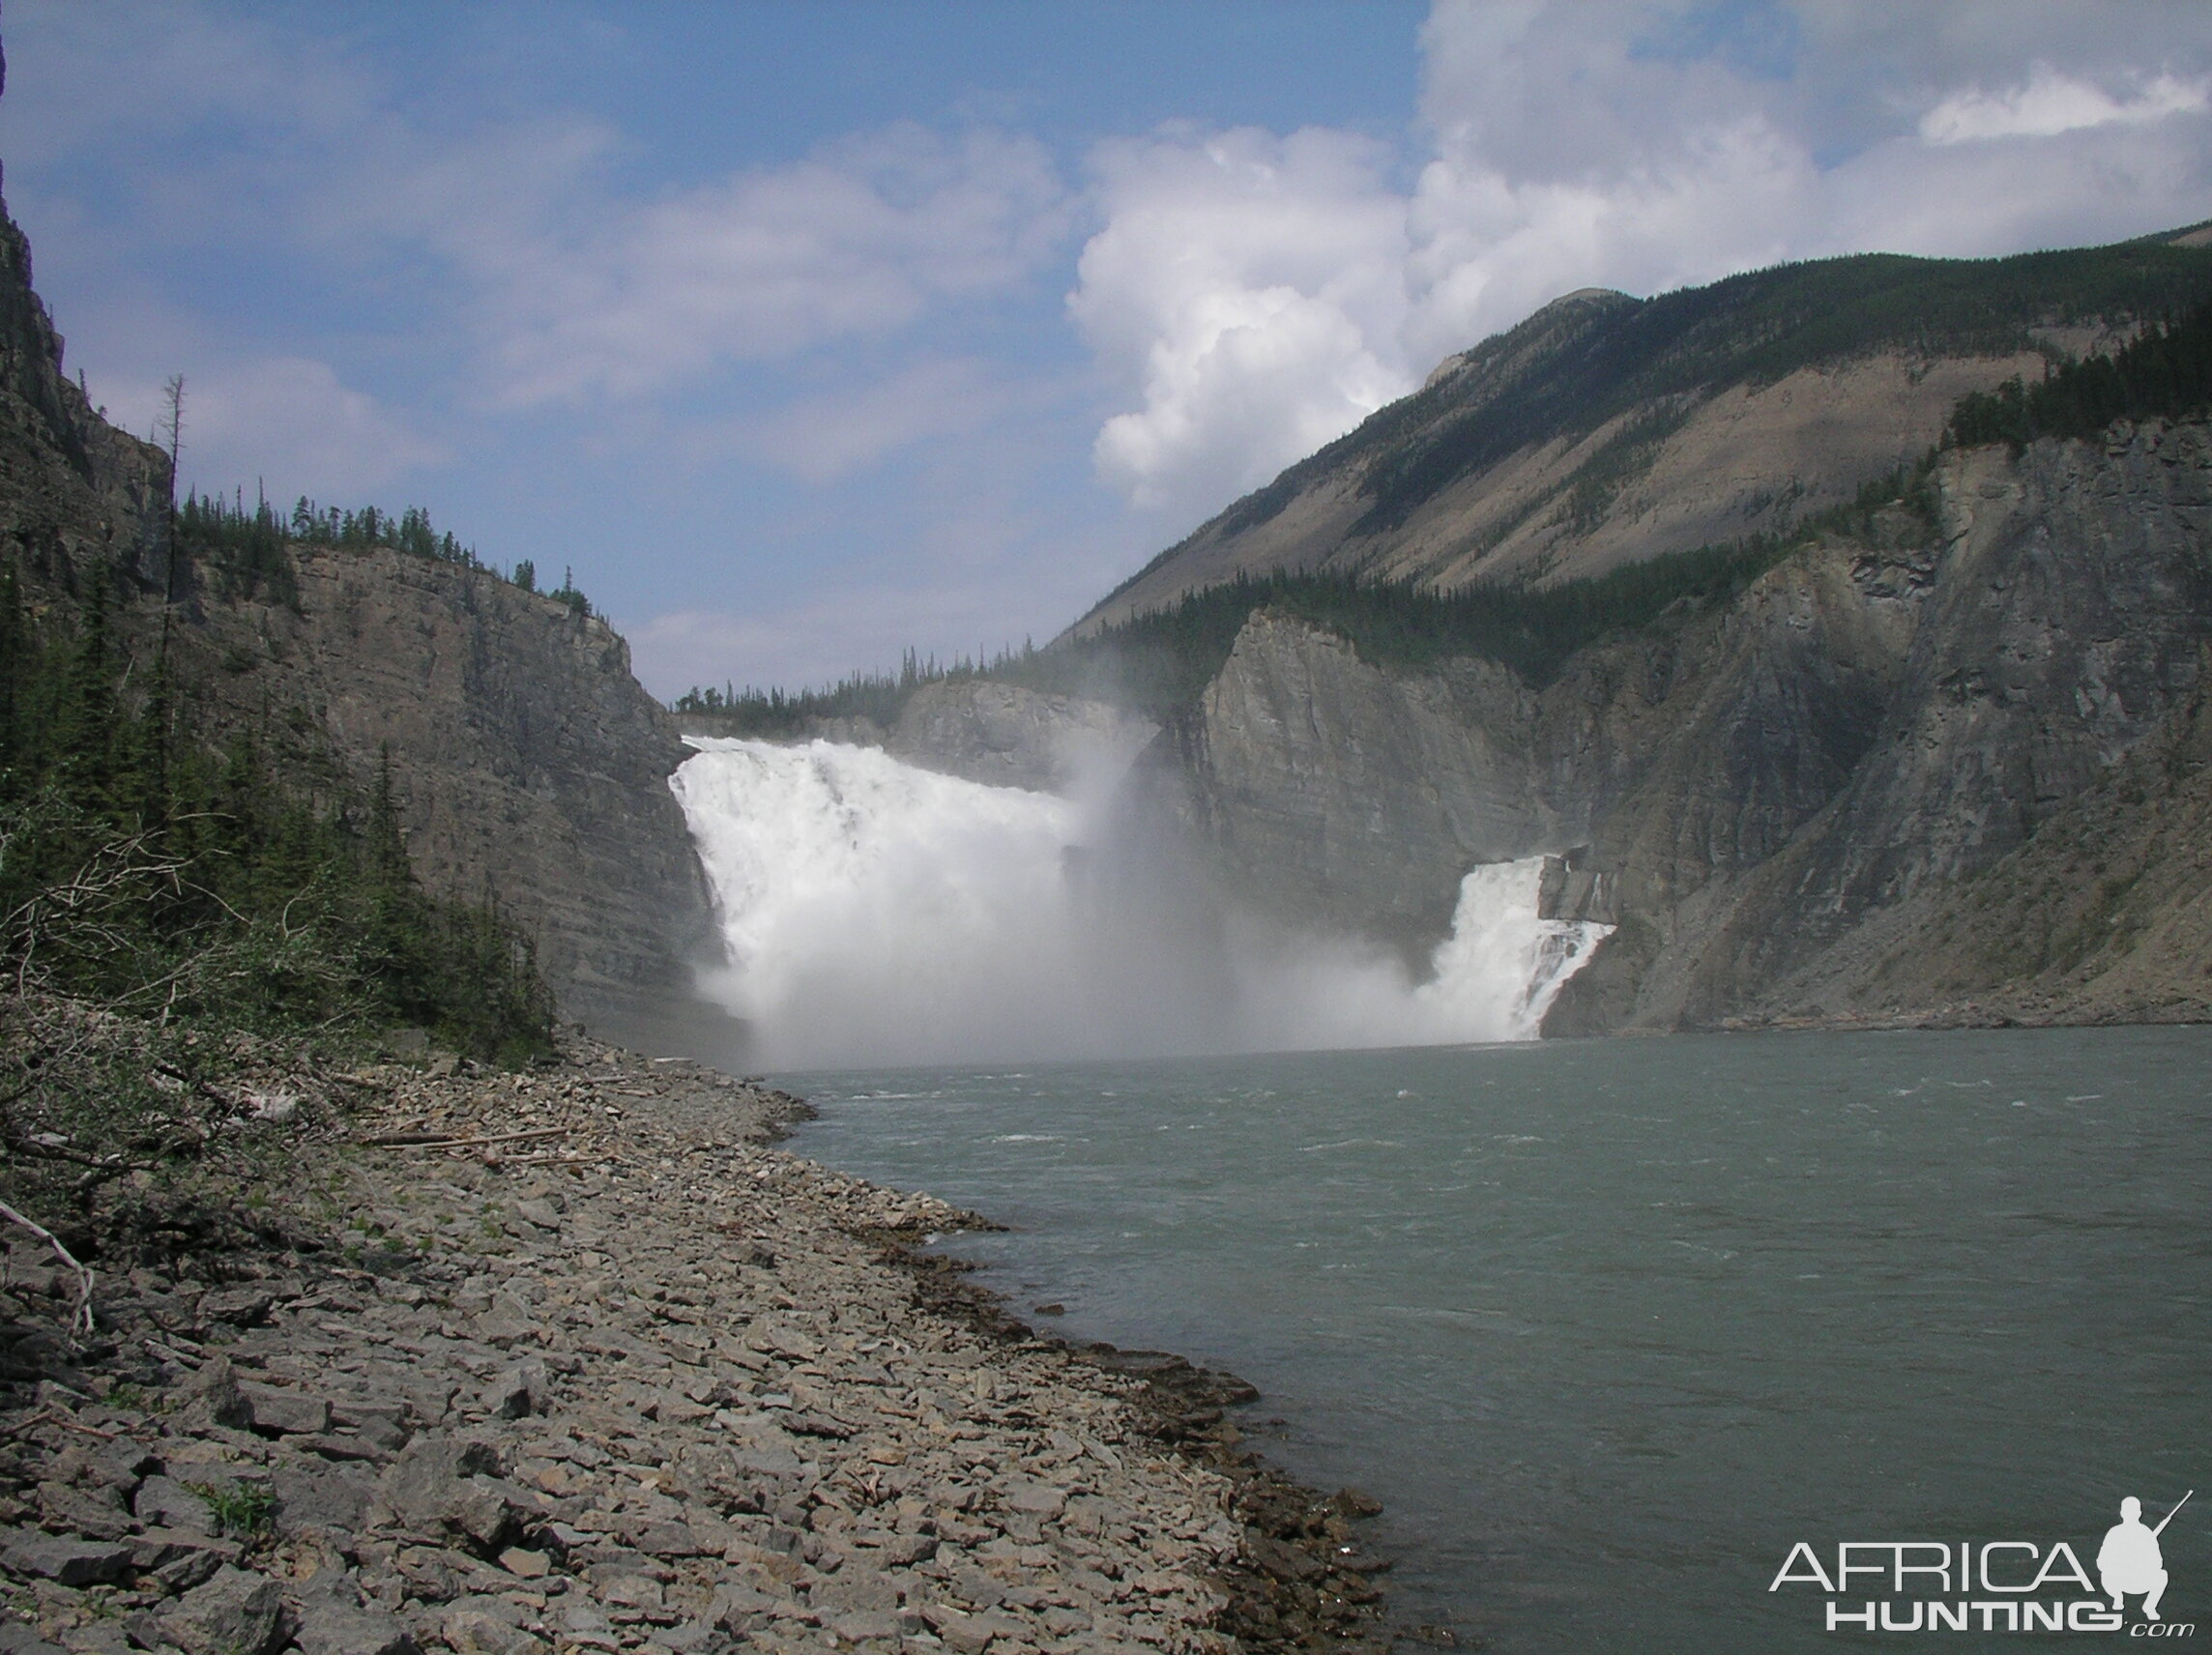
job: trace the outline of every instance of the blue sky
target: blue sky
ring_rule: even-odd
[[[631,638],[641,678],[663,695],[695,682],[815,682],[918,649],[942,655],[1047,636],[1197,521],[1418,382],[1438,360],[1584,284],[1646,293],[1780,260],[1872,248],[1965,255],[2102,241],[2212,218],[2212,7],[2022,0],[1605,5],[1562,0],[860,3],[225,4],[216,0],[6,0],[0,145],[9,207],[33,239],[39,284],[96,399],[143,431],[169,373],[188,376],[185,476],[198,485],[429,508],[492,563],[566,567]]]

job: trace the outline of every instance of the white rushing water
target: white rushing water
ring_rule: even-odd
[[[1436,950],[1429,980],[1416,982],[1394,955],[1353,941],[1286,935],[1179,884],[1166,868],[1108,845],[1106,805],[963,781],[906,765],[878,750],[819,741],[794,747],[753,740],[704,740],[672,780],[711,884],[728,960],[702,982],[707,993],[750,1025],[759,1062],[775,1068],[1479,1042],[1531,1038],[1552,1000],[1609,928],[1537,917],[1542,857],[1477,867],[1463,882],[1452,935]]]

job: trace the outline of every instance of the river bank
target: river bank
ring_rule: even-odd
[[[90,1337],[69,1338],[77,1280],[31,1236],[12,1237],[1,1302],[0,1516],[9,1655],[172,1649],[190,1655],[394,1655],[441,1645],[462,1655],[643,1649],[700,1655],[731,1646],[1019,1651],[1341,1649],[1380,1639],[1368,1572],[1350,1536],[1357,1495],[1323,1502],[1253,1463],[1220,1410],[1249,1390],[1156,1354],[1071,1350],[1033,1336],[945,1262],[917,1251],[927,1235],[985,1222],[938,1201],[851,1180],[773,1147],[801,1101],[684,1061],[651,1060],[577,1038],[555,1063],[517,1076],[437,1062],[261,1076],[257,1106],[292,1110],[310,1146],[245,1245],[189,1247],[97,1282]]]

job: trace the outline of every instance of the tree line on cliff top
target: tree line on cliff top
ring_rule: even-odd
[[[132,647],[117,624],[118,582],[104,569],[86,579],[73,626],[33,624],[16,566],[0,567],[0,969],[13,988],[85,998],[123,1012],[257,1031],[365,1031],[401,1023],[428,1027],[460,1051],[519,1059],[545,1046],[553,1008],[529,944],[489,900],[422,890],[408,862],[389,756],[371,786],[349,778],[307,717],[269,714],[225,731],[205,728],[162,641]]]
[[[474,547],[435,529],[425,508],[410,507],[395,515],[371,505],[355,509],[329,508],[303,495],[287,518],[262,498],[248,510],[240,489],[231,500],[190,492],[177,509],[173,535],[181,557],[206,572],[223,597],[295,605],[300,601],[293,546],[309,546],[348,551],[382,548],[487,574],[535,594],[538,589],[535,561],[521,559],[508,571],[480,561]],[[581,618],[595,613],[585,594],[576,587],[571,567],[561,585],[544,593]]]

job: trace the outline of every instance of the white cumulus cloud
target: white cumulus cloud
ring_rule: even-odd
[[[2208,84],[2203,78],[2186,81],[2168,73],[2156,76],[2132,97],[2112,95],[2098,85],[2060,73],[2046,63],[2037,62],[2023,83],[1994,93],[1975,87],[1950,94],[1926,113],[1918,124],[1918,134],[1927,144],[1945,145],[2018,136],[2045,137],[2116,124],[2135,125],[2177,114],[2205,112],[2208,104]]]
[[[1943,6],[1874,7],[1824,0],[1732,7],[1557,0],[1440,0],[1424,30],[1423,146],[1402,155],[1347,131],[1218,132],[1175,128],[1099,149],[1099,227],[1083,253],[1069,307],[1126,403],[1102,422],[1094,453],[1100,474],[1135,503],[1203,517],[1412,387],[1436,362],[1584,285],[1653,293],[1790,259],[1872,249],[1964,257],[2124,238],[2212,214],[2212,7],[1965,0]]]
[[[1406,313],[1406,202],[1384,184],[1389,155],[1370,139],[1313,129],[1282,137],[1245,130],[1219,133],[1176,131],[1103,145],[1095,158],[1105,225],[1084,248],[1069,309],[1104,363],[1142,397],[1143,407],[1108,421],[1095,445],[1100,469],[1141,504],[1185,508],[1265,480],[1290,459],[1328,440],[1413,384],[1398,337]]]

